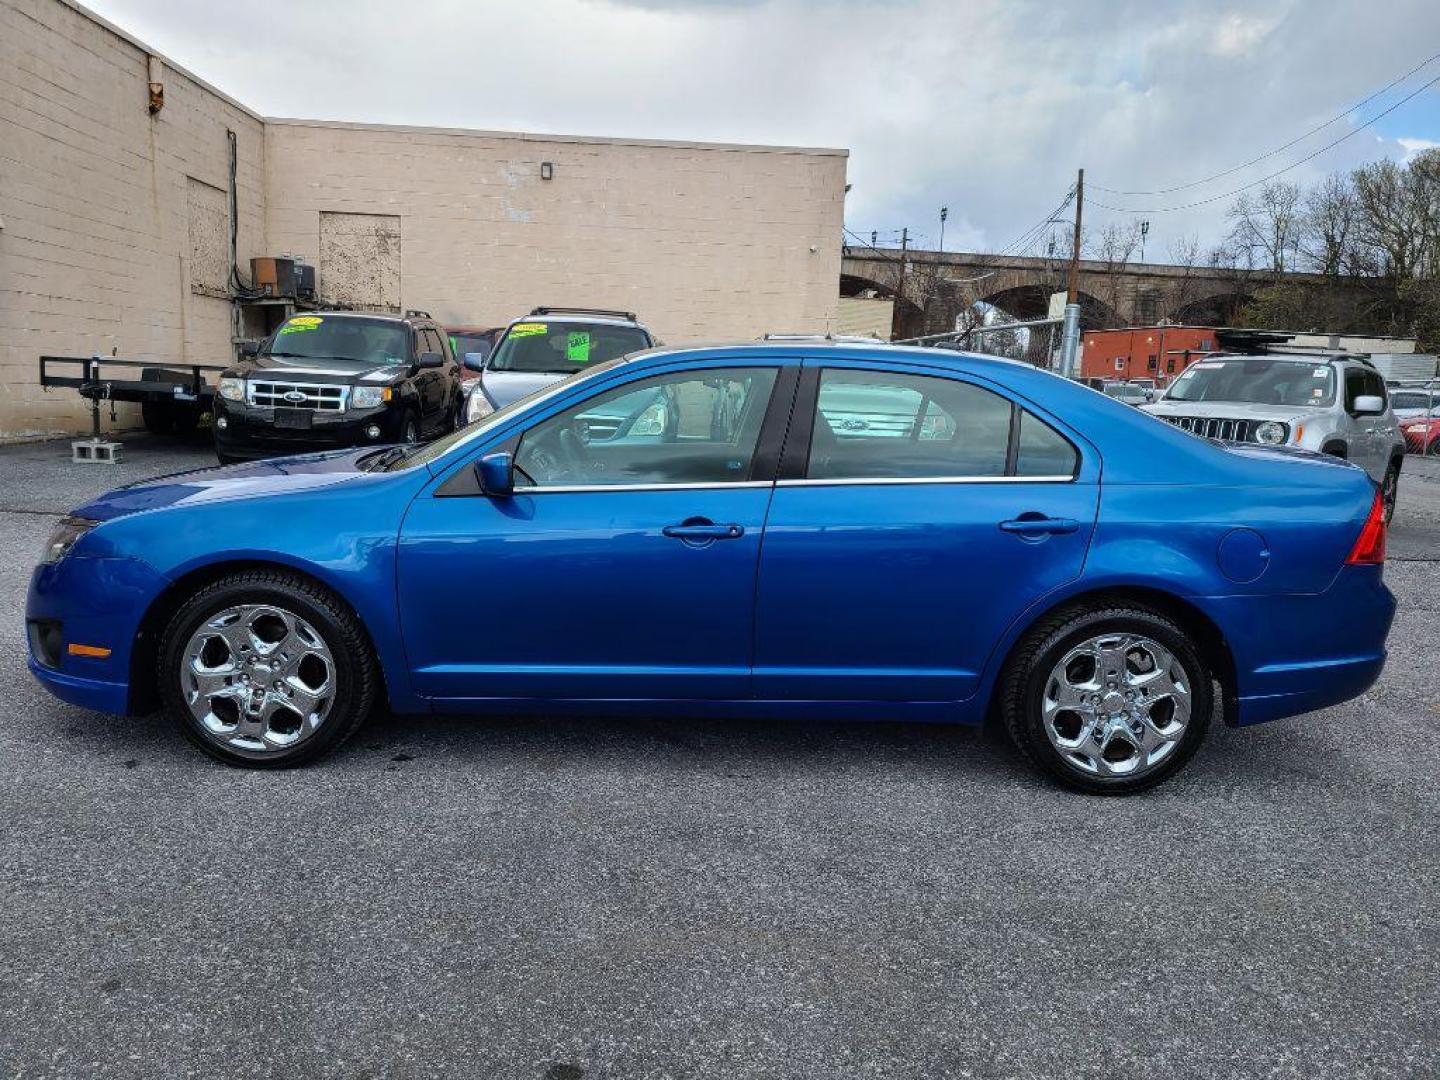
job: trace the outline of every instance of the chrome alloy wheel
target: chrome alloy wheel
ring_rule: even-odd
[[[333,704],[336,687],[336,667],[329,647],[310,623],[285,609],[269,604],[244,604],[224,609],[205,620],[192,635],[184,650],[180,678],[182,695],[196,721],[211,738],[234,749],[260,754],[285,750],[311,735],[324,721]]]
[[[1189,677],[1182,664],[1168,650],[1151,639],[1139,635],[1118,633],[1095,636],[1069,650],[1049,673],[1042,701],[1042,722],[1047,737],[1066,763],[1086,775],[1136,777],[1152,770],[1175,752],[1191,718],[1191,691]]]

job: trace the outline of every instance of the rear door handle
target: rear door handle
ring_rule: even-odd
[[[691,542],[736,539],[741,538],[745,531],[743,526],[738,524],[687,523],[667,526],[661,530],[664,536]]]
[[[1067,518],[1052,518],[1040,516],[1023,516],[1019,518],[999,522],[999,528],[1003,531],[1024,536],[1036,536],[1074,533],[1079,529],[1078,520]]]

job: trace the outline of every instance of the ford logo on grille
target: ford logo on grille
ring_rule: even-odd
[[[283,396],[284,400],[288,402],[298,403],[306,401],[306,395],[300,391],[292,390],[286,392]]]

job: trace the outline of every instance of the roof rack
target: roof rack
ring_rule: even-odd
[[[1272,346],[1281,345],[1292,340],[1295,335],[1262,330],[1221,328],[1216,331],[1215,337],[1219,349],[1237,353],[1259,355],[1269,351]]]
[[[823,334],[815,333],[764,333],[759,340],[784,342],[799,341],[824,341],[844,343],[871,344],[884,343],[879,338],[856,335],[835,335],[828,332]]]
[[[432,318],[431,314],[427,311],[416,309],[409,309],[405,311],[405,318]]]
[[[634,322],[638,321],[636,313],[620,310],[562,306],[541,306],[535,308],[530,312],[530,316],[545,316],[555,314],[575,314],[619,318]]]

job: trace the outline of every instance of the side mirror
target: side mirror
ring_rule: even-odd
[[[239,351],[242,358],[253,358],[258,356],[260,348],[260,342],[252,340],[240,342]]]
[[[1358,415],[1377,415],[1385,412],[1385,402],[1382,396],[1376,395],[1358,395],[1354,401],[1354,412]]]
[[[442,354],[434,352],[419,353],[416,363],[417,369],[438,369],[444,366],[444,358]]]
[[[513,456],[508,452],[497,452],[482,457],[475,465],[476,475],[483,493],[492,497],[507,498],[514,494],[514,471]]]
[[[484,352],[468,352],[463,355],[462,362],[465,368],[477,372],[483,372],[488,358],[488,353]]]

